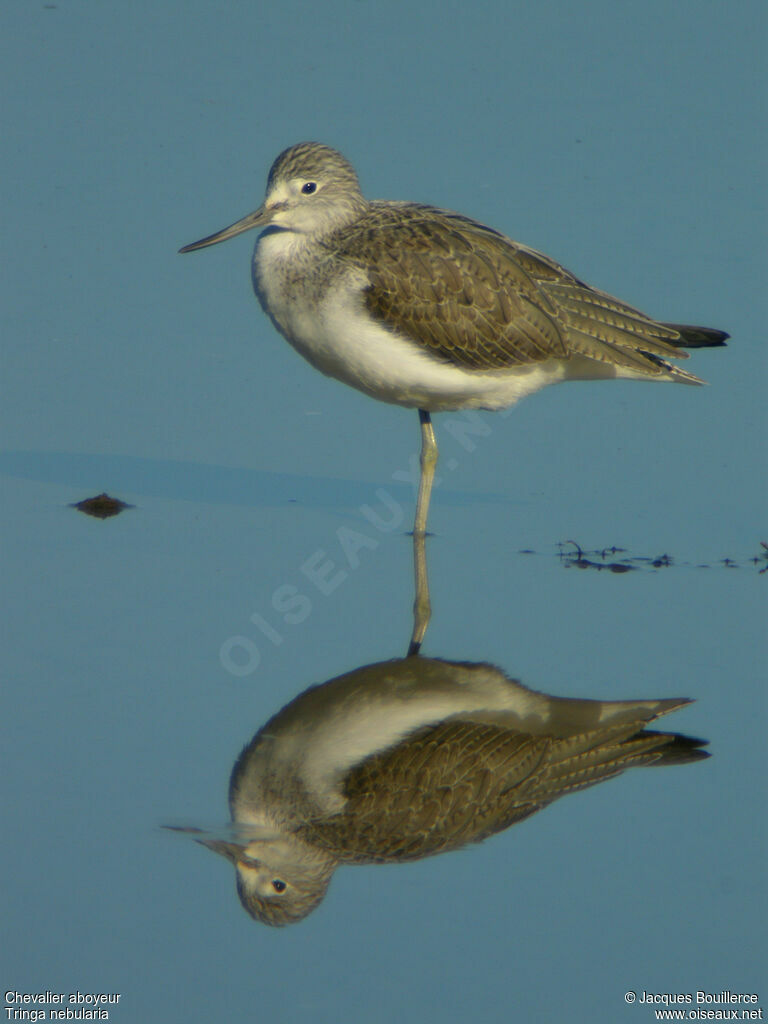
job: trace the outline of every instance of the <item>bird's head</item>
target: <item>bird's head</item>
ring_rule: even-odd
[[[269,173],[264,203],[257,210],[224,229],[183,247],[180,252],[184,253],[219,243],[253,228],[277,228],[301,234],[321,236],[357,219],[366,207],[354,168],[339,152],[325,145],[311,142],[297,144],[283,151],[274,162]]]

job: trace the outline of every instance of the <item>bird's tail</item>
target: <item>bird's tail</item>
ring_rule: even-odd
[[[541,793],[532,793],[533,798],[552,800],[569,792],[574,792],[615,776],[632,767],[656,765],[669,765],[691,763],[711,756],[702,748],[708,741],[675,733],[668,733],[641,728],[643,723],[639,722],[634,725],[620,725],[608,730],[599,729],[592,733],[557,741],[547,770],[540,778]],[[665,707],[658,713],[663,714],[675,708]],[[676,707],[688,702],[675,702]]]

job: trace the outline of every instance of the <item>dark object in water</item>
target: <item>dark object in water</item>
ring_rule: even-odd
[[[97,496],[85,499],[70,506],[75,508],[87,515],[101,519],[105,519],[119,514],[125,509],[134,507],[103,492]]]

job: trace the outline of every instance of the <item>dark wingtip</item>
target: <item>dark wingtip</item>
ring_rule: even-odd
[[[679,734],[655,734],[665,738],[666,742],[659,750],[659,759],[653,763],[659,765],[690,763],[708,758],[712,755],[701,747],[708,745],[708,740]],[[640,735],[649,736],[649,731],[647,730]]]
[[[726,341],[730,336],[727,332],[716,329],[689,325],[671,324],[664,324],[677,331],[681,336],[681,341],[672,343],[685,348],[712,347],[720,347],[725,345]]]

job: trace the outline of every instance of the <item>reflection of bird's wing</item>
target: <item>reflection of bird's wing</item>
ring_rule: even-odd
[[[696,381],[694,377],[664,363],[664,357],[685,358],[686,331],[698,330],[694,344],[721,344],[726,334],[659,323],[621,301],[587,286],[551,259],[461,215],[411,204],[373,203],[370,214],[332,236],[334,255],[364,271],[370,283],[364,292],[368,311],[373,317],[415,341],[437,358],[470,369],[485,371],[580,355],[655,376],[665,372]]]
[[[540,809],[538,805],[526,800],[521,789],[539,768],[550,741],[488,725],[456,721],[420,729],[394,747],[367,758],[350,772],[344,781],[345,809],[337,815],[308,824],[312,841],[333,849],[341,860],[383,861],[416,859],[486,837]]]
[[[307,840],[327,849],[344,862],[412,860],[460,847],[468,842],[481,840],[525,818],[561,796],[609,778],[632,766],[666,760],[690,761],[707,755],[695,748],[699,741],[662,733],[642,731],[642,723],[598,730],[565,739],[537,737],[487,724],[452,720],[419,730],[394,747],[367,758],[350,772],[344,782],[345,808],[336,815],[306,823],[301,830]]]

